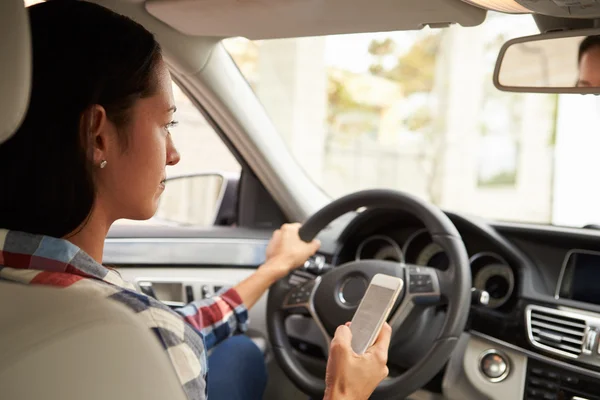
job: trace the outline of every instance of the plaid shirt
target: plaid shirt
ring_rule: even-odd
[[[139,316],[158,338],[168,355],[187,395],[190,400],[206,400],[207,350],[237,331],[244,332],[248,326],[248,313],[235,289],[224,288],[212,298],[191,303],[184,307],[174,311],[160,302],[137,291],[133,285],[124,281],[118,273],[99,264],[79,248],[66,240],[50,237],[0,229],[0,280],[29,284],[49,285],[73,291],[83,291],[90,294],[111,299],[126,305]]]

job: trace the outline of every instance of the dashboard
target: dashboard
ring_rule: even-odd
[[[441,393],[448,399],[535,399],[600,400],[600,232],[595,230],[494,222],[446,212],[460,233],[469,256],[473,287],[489,293],[490,300],[487,305],[473,305],[470,310],[464,346],[458,346],[444,373],[429,384],[428,390]],[[329,229],[323,240],[327,261],[333,268],[352,261],[374,259],[428,266],[444,270],[449,267],[449,260],[441,247],[434,242],[422,223],[410,214],[395,210],[365,210],[345,220],[342,226]],[[434,321],[418,334],[430,334],[442,325]],[[409,332],[402,340],[413,346]],[[412,362],[419,362],[416,355]]]
[[[486,399],[491,400],[521,399],[600,400],[600,230],[494,222],[446,212],[459,232],[468,252],[473,286],[489,292],[491,300],[487,306],[474,305],[464,311],[469,317],[467,327],[444,371],[425,386],[428,391],[442,394],[446,400]],[[153,278],[155,282],[187,282],[204,296],[207,286],[235,283],[259,264],[271,231],[236,229],[234,240],[230,237],[220,242],[224,231],[214,231],[215,238],[200,240],[207,233],[186,228],[161,228],[157,230],[124,230],[106,242],[105,261],[119,267],[124,277],[131,280]],[[378,259],[425,265],[443,269],[448,267],[448,258],[432,240],[420,221],[408,213],[396,210],[365,210],[340,217],[318,235],[322,243],[319,258],[324,260],[323,271],[360,259]],[[286,330],[303,366],[318,376],[323,376],[326,360],[323,348],[327,345],[318,327],[311,318],[295,315],[286,320]],[[414,352],[398,354],[390,353],[390,370],[393,374],[417,363],[429,344],[419,347],[419,341],[428,335],[434,340],[444,321],[443,306],[427,310],[431,319],[416,330],[404,329],[397,343]],[[264,326],[264,304],[251,310],[253,327]],[[236,265],[237,268],[221,268],[220,265]]]

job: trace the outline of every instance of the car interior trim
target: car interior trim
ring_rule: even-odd
[[[595,379],[600,379],[600,372],[598,372],[574,365],[566,362],[542,355],[496,338],[480,332],[472,330],[468,332],[474,336],[490,341],[521,353],[530,358],[538,360],[551,365],[594,378]]]
[[[255,267],[265,262],[265,252],[268,244],[267,240],[248,239],[184,238],[110,238],[105,241],[104,262],[108,264],[117,263],[121,265],[128,264],[138,265],[142,264],[147,265],[149,261],[153,264],[163,265],[167,264],[212,265],[233,265]],[[152,253],[152,257],[147,256]]]
[[[575,359],[580,362],[600,367],[600,360],[592,353],[596,353],[598,348],[597,340],[600,323],[600,318],[575,311],[542,307],[534,305],[528,305],[526,308],[527,332],[528,340],[533,346],[559,355],[565,357]],[[561,335],[556,335],[558,340],[554,343],[554,346],[545,344],[539,339],[534,338],[533,325],[533,312],[537,312],[541,314],[543,318],[548,319],[548,315],[556,316],[546,324],[540,324],[538,321],[538,326],[554,332],[560,332],[564,336],[561,341]],[[567,334],[570,337],[577,336],[581,336],[581,340],[574,344],[574,341],[567,341],[564,337],[568,339]],[[560,318],[567,319],[563,322],[560,322]],[[575,331],[578,327],[581,331]],[[576,319],[578,323],[573,322]],[[561,343],[569,343],[566,345]]]

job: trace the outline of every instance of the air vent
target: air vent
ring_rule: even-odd
[[[581,354],[587,327],[586,320],[574,318],[561,311],[557,310],[530,306],[527,311],[527,326],[529,338],[533,345],[540,348],[569,357],[576,358]]]

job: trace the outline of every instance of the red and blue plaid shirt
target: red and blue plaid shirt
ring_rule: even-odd
[[[233,288],[224,288],[212,298],[191,303],[184,307],[174,311],[162,303],[137,291],[133,285],[124,281],[118,273],[99,264],[79,248],[66,240],[50,237],[0,229],[0,280],[29,284],[47,285],[74,291],[82,291],[94,296],[104,297],[124,304],[135,312],[153,332],[165,349],[187,395],[190,400],[206,400],[207,350],[236,332],[246,331],[248,326],[248,313],[238,293]]]

